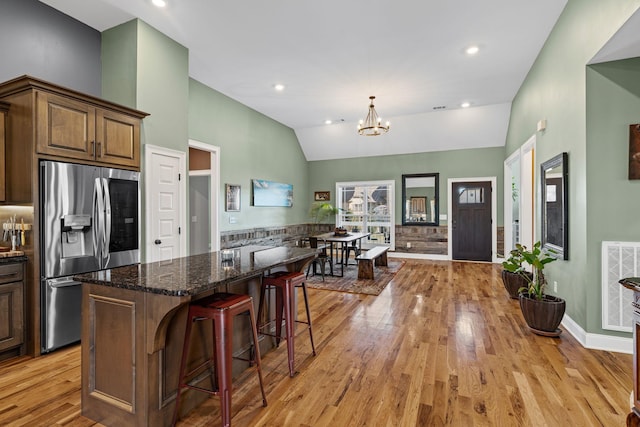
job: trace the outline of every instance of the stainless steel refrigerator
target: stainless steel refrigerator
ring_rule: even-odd
[[[50,161],[40,161],[41,275],[41,351],[45,353],[80,340],[81,327],[81,284],[73,280],[72,275],[138,263],[139,259],[139,172]]]

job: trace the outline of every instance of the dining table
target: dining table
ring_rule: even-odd
[[[362,240],[372,234],[368,232],[349,232],[346,234],[335,234],[334,232],[330,232],[314,236],[318,239],[328,243],[333,264],[335,265],[338,258],[337,254],[334,250],[334,243],[336,246],[340,245],[339,249],[340,255],[340,274],[338,277],[344,277],[344,266],[349,261],[342,258],[347,245],[353,242],[357,242],[358,248],[362,250]]]

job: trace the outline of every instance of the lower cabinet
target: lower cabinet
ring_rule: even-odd
[[[24,263],[0,264],[0,360],[6,359],[24,354],[25,333],[24,306]]]

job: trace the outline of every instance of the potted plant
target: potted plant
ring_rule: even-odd
[[[520,288],[519,300],[522,313],[529,328],[535,333],[546,336],[559,336],[561,331],[558,327],[563,318],[567,303],[561,298],[545,294],[545,290],[547,283],[544,273],[544,269],[547,264],[556,260],[553,250],[543,250],[538,240],[530,251],[522,245],[516,245],[517,257],[521,257],[521,264],[518,268],[515,263],[506,263],[505,269],[517,273],[527,281],[526,286]],[[532,268],[531,276],[527,275],[523,263],[528,265]]]
[[[313,220],[316,225],[316,232],[319,228],[319,224],[327,220],[329,217],[334,216],[339,212],[338,208],[327,202],[314,202],[311,206],[309,213],[309,215]]]
[[[527,287],[530,279],[532,279],[532,273],[525,270],[523,266],[524,258],[522,257],[521,250],[526,247],[518,244],[510,253],[510,257],[502,263],[503,267],[501,277],[505,288],[512,299],[519,299],[520,289]]]

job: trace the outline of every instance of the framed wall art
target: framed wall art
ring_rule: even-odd
[[[292,207],[293,203],[293,184],[285,184],[267,180],[253,179],[252,182],[252,202],[253,206],[270,207]]]
[[[329,201],[330,199],[330,191],[318,191],[314,192],[314,201]]]
[[[240,211],[241,201],[241,186],[232,184],[225,184],[225,199],[226,201],[225,206],[225,210],[229,212]]]
[[[628,180],[635,180],[640,179],[640,124],[631,124],[629,131],[629,152],[628,175]]]

